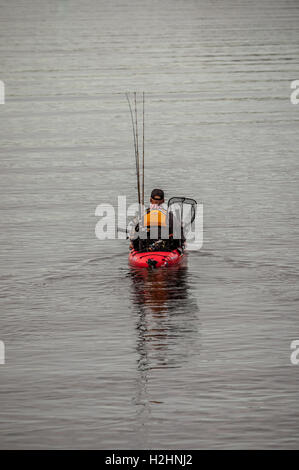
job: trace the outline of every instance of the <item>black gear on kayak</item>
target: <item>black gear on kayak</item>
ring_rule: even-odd
[[[149,267],[155,268],[157,264],[157,261],[152,259],[148,259],[148,260],[147,262]]]

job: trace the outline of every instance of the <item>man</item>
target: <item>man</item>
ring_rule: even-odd
[[[153,189],[151,193],[150,202],[150,207],[145,212],[140,223],[138,222],[131,232],[130,237],[131,241],[130,248],[140,251],[169,251],[182,245],[181,240],[173,239],[174,218],[172,212],[168,213],[166,204],[164,202],[164,191],[160,189]]]

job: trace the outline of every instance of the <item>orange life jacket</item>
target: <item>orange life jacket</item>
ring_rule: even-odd
[[[146,213],[143,218],[143,223],[144,227],[167,227],[167,211],[163,208],[162,207],[158,209],[149,209]]]

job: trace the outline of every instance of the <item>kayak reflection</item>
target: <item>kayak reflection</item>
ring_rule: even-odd
[[[137,371],[136,392],[133,400],[136,406],[137,420],[139,424],[136,445],[144,446],[149,445],[149,441],[152,411],[163,403],[164,398],[159,391],[171,387],[173,378],[172,370],[187,365],[189,360],[194,361],[199,353],[200,341],[198,306],[192,296],[191,290],[188,280],[188,269],[184,265],[150,270],[144,269],[136,270],[132,267],[130,272],[132,283],[131,282],[133,310],[136,314],[137,345],[136,349],[138,354],[137,365]],[[158,383],[158,388],[154,385]]]
[[[175,266],[170,268],[152,269],[138,269],[131,268],[132,288],[132,301],[137,312],[136,327],[138,335],[137,344],[137,350],[139,354],[139,368],[144,370],[165,367],[179,367],[187,357],[190,344],[194,340],[198,340],[198,307],[190,292],[190,287],[188,283],[188,268],[184,266]]]

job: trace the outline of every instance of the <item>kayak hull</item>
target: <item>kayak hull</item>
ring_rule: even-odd
[[[140,252],[133,250],[129,254],[129,264],[132,266],[142,268],[155,268],[171,266],[177,265],[181,263],[184,258],[184,254],[175,249],[175,250],[168,252],[163,251],[151,252]]]

